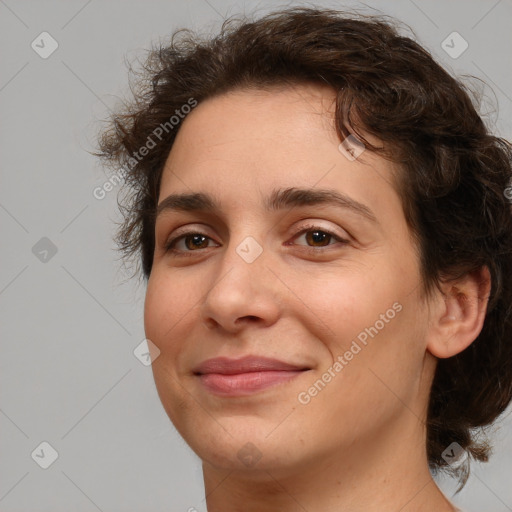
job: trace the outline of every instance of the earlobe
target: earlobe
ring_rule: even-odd
[[[446,358],[451,357],[463,351],[477,338],[481,331],[484,323],[491,286],[491,281],[489,269],[484,266],[478,270],[467,274],[459,279],[445,282],[441,284],[442,294],[440,293],[436,307],[432,309],[432,315],[427,338],[427,349],[435,356],[439,358]]]

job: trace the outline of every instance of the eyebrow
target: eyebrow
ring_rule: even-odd
[[[337,191],[329,189],[317,189],[288,188],[284,189],[276,189],[265,199],[264,206],[267,211],[277,211],[288,208],[316,205],[325,206],[332,205],[347,209],[373,222],[378,223],[376,216],[367,206]],[[188,193],[172,194],[168,196],[159,203],[156,210],[156,217],[166,211],[199,211],[217,213],[222,211],[220,204],[214,197],[206,193],[199,192],[195,193]]]

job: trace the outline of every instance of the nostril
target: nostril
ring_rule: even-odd
[[[258,321],[261,319],[259,317],[252,315],[248,315],[238,318],[235,322],[235,324],[247,322],[253,322]]]

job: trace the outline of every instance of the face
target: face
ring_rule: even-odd
[[[333,123],[334,93],[326,87],[303,85],[266,91],[232,91],[199,104],[184,120],[163,172],[155,231],[156,239],[153,268],[148,282],[145,306],[145,334],[161,351],[152,366],[157,389],[165,410],[181,435],[204,461],[219,468],[248,468],[258,458],[258,468],[292,468],[342,452],[347,456],[358,446],[367,446],[404,424],[404,418],[423,413],[429,393],[424,373],[426,316],[420,285],[419,261],[393,181],[394,165],[366,150],[356,158],[340,150]],[[177,198],[182,195],[202,194],[208,197]]]

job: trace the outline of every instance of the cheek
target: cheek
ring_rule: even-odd
[[[329,367],[322,368],[304,392],[316,394],[301,410],[305,421],[311,418],[313,428],[315,419],[322,418],[323,428],[335,438],[339,436],[359,436],[376,435],[381,427],[404,413],[404,404],[417,415],[421,413],[415,405],[420,384],[423,353],[418,328],[414,326],[414,309],[412,304],[400,302],[403,308],[391,318],[392,314],[386,317],[389,321],[383,325],[378,321],[380,313],[386,314],[387,308],[376,307],[377,316],[371,312],[367,312],[365,318],[351,319],[349,328],[340,318],[338,322],[338,333],[347,333],[346,337],[340,334],[338,346],[329,346],[335,362],[340,354],[343,358],[342,368],[331,366],[331,371],[335,376],[329,377]],[[329,381],[325,386],[318,380]]]
[[[146,337],[155,343],[162,352],[166,351],[175,344],[170,342],[176,335],[180,328],[180,319],[185,319],[187,314],[194,305],[187,298],[180,285],[176,280],[172,280],[161,273],[155,272],[151,276],[148,282],[144,306],[144,324]]]
[[[179,292],[180,287],[176,280],[172,280],[161,273],[154,272],[149,279],[146,292],[144,307],[144,325],[146,337],[154,343],[161,352],[152,364],[152,370],[156,388],[163,406],[171,420],[176,426],[180,425],[181,418],[186,415],[190,405],[179,384],[179,377],[177,373],[176,363],[182,350],[182,345],[179,340],[184,340],[183,331],[184,321],[180,323],[180,319],[186,319],[186,314],[192,307],[182,298]]]
[[[300,294],[303,297],[311,318],[311,329],[316,320],[317,332],[325,331],[328,338],[334,340],[338,350],[346,350],[351,341],[367,328],[372,327],[377,321],[382,330],[380,316],[390,310],[386,318],[391,323],[396,313],[392,308],[393,304],[400,295],[396,285],[393,286],[391,282],[381,278],[382,270],[376,274],[366,268],[362,268],[348,272],[337,269],[329,273],[324,272],[321,276],[312,275],[306,279],[302,278]]]
[[[367,396],[370,406],[375,396],[393,394],[386,386],[399,392],[408,383],[414,388],[420,375],[425,351],[424,341],[425,315],[417,291],[416,275],[412,273],[393,274],[391,269],[380,266],[377,272],[353,273],[342,278],[325,278],[322,295],[312,289],[305,290],[306,296],[315,298],[311,308],[322,322],[316,322],[328,327],[328,334],[321,338],[331,354],[333,362],[341,355],[347,362],[339,374],[344,378],[336,379],[338,385],[360,397]],[[314,329],[314,316],[309,329]]]
[[[160,332],[164,327],[163,323],[165,318],[164,314],[165,308],[165,295],[161,286],[156,285],[152,274],[148,283],[144,305],[144,325],[146,337],[155,343],[160,349]]]

